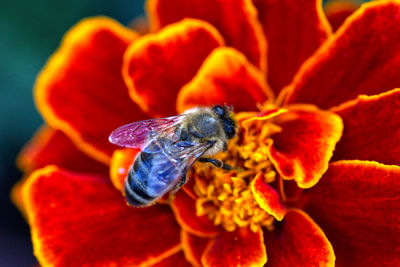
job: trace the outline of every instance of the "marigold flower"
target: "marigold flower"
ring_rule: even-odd
[[[342,21],[357,7],[348,5],[323,13],[321,1],[259,0],[217,1],[147,0],[151,33],[140,35],[106,17],[89,18],[80,22],[67,33],[60,47],[50,59],[38,77],[34,91],[36,103],[47,124],[33,138],[20,154],[18,163],[28,177],[14,187],[12,197],[31,227],[34,252],[42,266],[332,266],[400,266],[400,108],[400,55],[400,2],[394,0],[378,1],[366,4]],[[195,106],[209,106],[215,104],[233,105],[239,132],[226,151],[215,156],[236,168],[229,172],[197,162],[188,174],[189,182],[175,195],[166,196],[154,206],[140,209],[127,206],[122,193],[123,182],[138,150],[118,149],[106,140],[113,129],[129,122],[173,115]],[[326,15],[337,29],[333,33]]]

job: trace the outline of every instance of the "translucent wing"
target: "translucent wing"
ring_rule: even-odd
[[[178,141],[169,146],[168,153],[170,153],[173,160],[177,165],[176,167],[186,173],[195,162],[199,158],[210,148],[214,145],[214,142],[200,143],[195,143],[184,141]]]
[[[109,139],[110,142],[117,145],[122,147],[135,148],[142,148],[149,140],[161,135],[173,135],[175,129],[182,121],[184,117],[184,114],[181,115],[163,118],[156,119],[152,119],[130,123],[120,127],[115,130],[110,134]]]
[[[148,185],[152,185],[147,188],[149,193],[155,195],[162,195],[176,187],[176,186],[186,174],[187,172],[197,159],[201,157],[213,144],[211,143],[194,143],[183,141],[178,141],[168,145],[168,149],[164,149],[161,153],[154,155],[148,175]]]

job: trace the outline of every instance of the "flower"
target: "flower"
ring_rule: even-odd
[[[27,218],[31,229],[35,255],[43,266],[111,265],[116,266],[183,266],[187,265],[226,266],[330,266],[397,266],[400,258],[399,178],[400,102],[399,76],[400,2],[392,0],[369,3],[354,12],[333,34],[319,1],[296,2],[287,0],[193,1],[148,0],[148,9],[152,33],[140,36],[110,19],[101,17],[87,19],[72,28],[38,77],[35,87],[36,103],[47,124],[22,151],[18,162],[28,177],[15,186],[11,197]],[[226,152],[216,156],[237,168],[228,172],[197,163],[191,171],[189,182],[174,196],[148,208],[138,209],[127,206],[120,189],[137,150],[117,149],[106,141],[109,133],[119,125],[153,117],[170,116],[194,106],[220,104],[233,104],[240,131]]]

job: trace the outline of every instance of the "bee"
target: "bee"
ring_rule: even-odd
[[[141,149],[129,170],[125,180],[124,191],[128,204],[135,207],[145,207],[150,205],[169,191],[175,192],[185,184],[187,172],[196,161],[213,164],[217,167],[228,170],[232,169],[232,167],[216,159],[206,157],[227,150],[227,142],[236,135],[237,125],[233,118],[233,111],[226,106],[216,105],[212,107],[198,107],[190,109],[179,115],[165,118],[152,119],[131,123],[120,127],[113,131],[109,137],[111,143],[124,147]]]

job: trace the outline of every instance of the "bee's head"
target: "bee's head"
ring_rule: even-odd
[[[233,138],[236,134],[236,124],[231,115],[232,111],[232,107],[229,110],[227,106],[216,105],[212,107],[213,112],[217,115],[223,124],[224,130],[227,137],[229,139]]]

